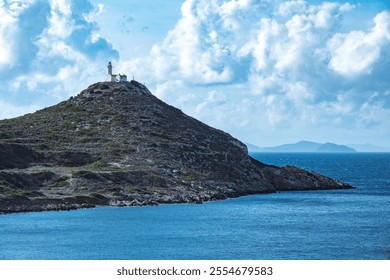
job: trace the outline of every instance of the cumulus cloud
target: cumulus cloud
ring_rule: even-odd
[[[7,3],[3,0],[0,0],[0,69],[1,69],[7,66],[9,67],[13,64],[15,55],[13,51],[15,44],[14,35],[17,31],[17,25],[18,17],[24,9],[23,3],[17,3],[13,2]]]
[[[169,72],[171,77],[180,76],[188,82],[196,84],[205,84],[226,83],[231,82],[233,73],[232,65],[235,65],[235,57],[231,56],[232,51],[235,47],[234,41],[228,42],[219,31],[224,29],[225,25],[227,29],[234,28],[234,24],[231,18],[231,14],[237,10],[245,9],[250,1],[233,1],[237,4],[228,6],[226,3],[221,8],[216,0],[206,1],[200,1],[190,0],[183,3],[182,8],[182,17],[174,28],[169,33],[162,44],[155,45],[152,50],[151,55],[152,66],[156,77],[162,80],[167,79],[166,74]]]
[[[16,99],[32,101],[38,104],[47,104],[48,100],[53,103],[57,100],[76,93],[90,82],[96,80],[96,73],[102,72],[100,79],[104,79],[104,65],[110,59],[118,59],[119,55],[107,41],[98,35],[98,27],[92,18],[102,9],[102,6],[95,7],[87,0],[74,1],[70,0],[12,0],[6,1],[0,0],[0,73],[3,80],[0,88],[3,93],[7,92],[12,94],[0,96],[0,100],[7,103],[16,102]],[[35,106],[23,106],[26,110]],[[34,96],[27,97],[26,94]]]
[[[218,0],[203,1],[189,0],[183,3],[181,10],[181,17],[174,28],[169,31],[163,42],[153,45],[149,58],[143,58],[141,63],[138,59],[122,64],[124,69],[130,72],[137,70],[137,75],[141,72],[148,72],[153,74],[151,78],[162,82],[179,77],[188,84],[201,85],[229,84],[247,78],[248,66],[246,61],[235,54],[242,43],[246,41],[249,35],[246,26],[253,25],[256,12],[252,8],[259,6],[258,1],[246,0],[227,1],[220,4]],[[150,67],[145,68],[142,64],[146,61]]]
[[[349,17],[352,10],[363,8],[348,3],[328,2],[313,4],[308,1],[270,1],[232,0],[220,1],[188,0],[183,3],[181,17],[176,26],[169,32],[164,41],[154,46],[149,57],[124,63],[124,68],[148,80],[160,97],[208,123],[228,131],[243,139],[251,139],[251,135],[288,135],[301,138],[303,134],[308,135],[324,136],[324,131],[332,130],[339,135],[343,133],[348,136],[353,129],[387,130],[383,116],[389,116],[389,93],[390,81],[383,72],[389,66],[390,58],[389,31],[390,11],[378,11],[376,17],[353,20],[371,22],[370,26],[356,30],[344,24],[344,19]]]
[[[374,25],[369,32],[359,31],[353,31],[349,33],[336,33],[328,43],[330,54],[331,52],[330,68],[343,75],[348,76],[357,75],[363,73],[370,73],[375,64],[380,58],[382,52],[382,48],[388,48],[390,43],[390,13],[386,11],[378,14],[373,20]]]

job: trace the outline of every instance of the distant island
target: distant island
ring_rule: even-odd
[[[282,152],[291,153],[295,152],[318,153],[354,153],[358,152],[355,149],[345,145],[340,145],[332,143],[320,143],[308,141],[300,141],[293,144],[287,144],[271,147],[258,147],[247,143],[248,148],[250,152]]]

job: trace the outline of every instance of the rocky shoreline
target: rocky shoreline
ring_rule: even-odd
[[[224,188],[220,188],[213,191],[207,191],[207,189],[214,189],[213,182],[209,182],[210,186],[205,188],[201,191],[189,190],[182,189],[162,196],[158,194],[153,195],[149,194],[136,194],[119,197],[109,197],[95,193],[89,195],[79,196],[71,196],[60,198],[50,198],[48,193],[42,197],[20,197],[4,200],[0,198],[0,214],[55,211],[66,211],[89,208],[94,208],[98,206],[128,207],[141,206],[157,206],[163,204],[201,204],[205,202],[258,194],[267,194],[288,191],[309,191],[337,189],[349,189],[354,187],[334,179],[329,178],[313,172],[308,172],[292,166],[287,166],[283,168],[279,168],[271,166],[263,167],[266,178],[272,183],[272,188],[259,191],[247,190],[244,188],[240,191]],[[275,176],[275,172],[284,177]],[[297,181],[297,173],[299,173],[299,181]],[[294,181],[291,181],[291,176],[293,176]],[[197,184],[202,184],[198,180]],[[318,182],[313,185],[313,181]]]

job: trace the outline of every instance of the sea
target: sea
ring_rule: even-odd
[[[0,260],[155,260],[237,260],[260,259],[275,260],[390,260],[390,153],[311,154],[307,153],[291,153],[287,154],[269,153],[253,153],[253,157],[263,162],[279,166],[293,165],[330,176],[353,185],[356,189],[342,190],[287,192],[249,196],[221,201],[208,202],[200,205],[191,204],[164,205],[149,207],[131,207],[125,208],[101,207],[71,211],[14,214],[0,216]]]

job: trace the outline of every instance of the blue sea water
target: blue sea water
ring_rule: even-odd
[[[104,207],[66,212],[31,213],[6,215],[0,216],[0,259],[169,259],[390,259],[390,154],[359,154],[253,154],[252,156],[266,163],[277,165],[294,165],[339,179],[354,185],[358,189],[302,192],[288,192],[250,196],[196,205],[163,205],[155,207],[134,207],[126,208]]]

